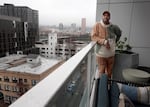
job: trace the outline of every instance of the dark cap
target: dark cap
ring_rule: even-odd
[[[108,14],[110,17],[110,12],[109,11],[105,11],[104,10],[103,15]]]

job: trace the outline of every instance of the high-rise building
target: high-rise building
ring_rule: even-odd
[[[81,32],[82,34],[86,33],[86,18],[82,18],[81,25]]]
[[[63,23],[59,23],[59,30],[63,30]]]
[[[21,52],[26,54],[31,53],[37,53],[38,51],[35,47],[34,49],[35,40],[36,42],[39,38],[39,32],[38,25],[39,27],[38,20],[38,11],[36,10],[30,9],[29,7],[23,6],[15,6],[12,4],[5,4],[2,6],[0,6],[0,57],[10,54],[17,53],[17,51],[21,51]]]
[[[71,30],[72,32],[76,32],[76,23],[72,23],[71,26]]]

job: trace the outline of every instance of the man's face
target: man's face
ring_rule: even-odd
[[[104,14],[102,17],[103,22],[105,23],[109,23],[110,17],[108,14]]]

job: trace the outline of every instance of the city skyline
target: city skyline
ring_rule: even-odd
[[[2,5],[5,3],[14,4],[12,5],[19,6],[26,6],[32,9],[40,11],[39,12],[39,25],[59,25],[59,23],[62,23],[67,26],[73,24],[71,23],[75,23],[78,25],[76,26],[81,26],[81,20],[82,18],[86,18],[87,26],[93,26],[95,22],[96,4],[96,0],[61,0],[58,1],[58,0],[23,0],[1,0],[0,5]]]

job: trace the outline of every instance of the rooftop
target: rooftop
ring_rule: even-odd
[[[37,64],[35,67],[33,64],[29,63],[27,63],[26,58],[27,60],[27,56],[25,55],[11,55],[6,57],[0,58],[0,70],[3,70],[17,72],[21,72],[35,74],[40,74],[44,72],[56,64],[60,62],[60,60],[56,59],[47,59],[40,56],[40,64]]]

